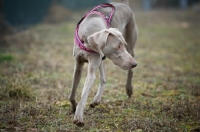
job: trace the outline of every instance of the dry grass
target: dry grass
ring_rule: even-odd
[[[14,99],[19,100],[31,100],[33,97],[33,92],[31,90],[30,85],[25,79],[27,78],[21,79],[21,77],[22,75],[18,76],[14,76],[13,78],[5,78],[1,80],[1,84],[0,89],[1,87],[0,99],[3,100],[10,100]]]
[[[0,62],[0,93],[1,97],[0,106],[0,129],[3,131],[137,131],[200,131],[200,72],[199,68],[200,62],[200,40],[199,36],[200,32],[199,24],[200,17],[197,12],[189,11],[153,11],[151,12],[135,12],[139,31],[139,37],[136,49],[136,59],[139,64],[134,73],[134,77],[133,81],[134,89],[133,97],[128,100],[125,91],[126,72],[115,66],[109,60],[105,60],[106,68],[107,83],[101,104],[93,109],[86,106],[84,119],[85,125],[82,129],[72,124],[73,116],[70,112],[70,104],[67,100],[70,91],[74,62],[72,54],[74,27],[83,14],[74,14],[72,20],[66,22],[55,24],[42,23],[35,26],[28,30],[5,36],[1,39]],[[87,64],[84,68],[83,78],[80,83],[76,98],[79,100],[81,92],[86,75]],[[89,97],[88,102],[89,104],[96,92],[98,85],[98,71],[97,73],[97,78]]]

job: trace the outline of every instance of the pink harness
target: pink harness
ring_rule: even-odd
[[[95,51],[91,50],[86,48],[84,44],[84,41],[81,40],[78,35],[79,26],[80,24],[84,19],[85,18],[91,14],[95,14],[99,15],[104,18],[105,22],[106,24],[107,22],[107,26],[109,29],[111,24],[112,18],[113,16],[115,11],[115,7],[111,4],[107,3],[103,4],[102,4],[95,7],[86,14],[78,23],[75,31],[75,35],[74,39],[76,44],[78,45],[80,49],[87,51],[87,52],[96,53]],[[104,15],[100,12],[96,11],[98,9],[103,8],[105,7],[110,7],[112,8],[112,12],[108,15],[110,16],[106,16]]]

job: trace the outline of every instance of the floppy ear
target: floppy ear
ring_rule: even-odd
[[[126,46],[127,46],[127,44],[121,32],[116,28],[109,28],[108,31],[115,36]]]
[[[100,54],[101,59],[103,56],[104,58],[104,55],[102,51],[106,44],[109,33],[110,32],[106,29],[104,30],[102,30],[93,34],[88,37],[87,38],[88,44],[86,44],[86,48],[92,49],[93,50]]]

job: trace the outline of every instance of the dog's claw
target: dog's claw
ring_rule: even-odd
[[[77,120],[76,119],[73,123],[77,125],[79,127],[83,127],[84,125],[84,123]]]

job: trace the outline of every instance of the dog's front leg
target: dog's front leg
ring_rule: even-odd
[[[100,74],[100,82],[98,90],[91,104],[90,103],[90,107],[92,107],[92,108],[99,104],[102,96],[105,85],[106,84],[105,71],[103,63],[103,61],[102,61],[99,68]]]
[[[85,81],[83,90],[80,102],[77,105],[75,114],[74,119],[74,124],[76,124],[78,126],[82,127],[84,125],[83,120],[83,114],[85,105],[90,91],[96,77],[95,74],[96,69],[100,66],[101,60],[97,58],[93,57],[94,59],[89,60],[88,69],[88,71],[86,81]]]

